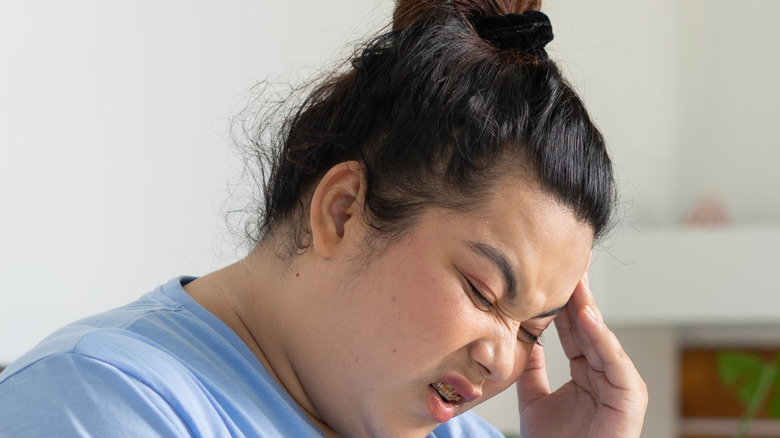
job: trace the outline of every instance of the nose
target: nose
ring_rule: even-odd
[[[507,380],[512,374],[516,364],[518,343],[515,331],[510,327],[503,326],[491,328],[489,333],[472,343],[469,347],[469,355],[471,359],[481,365],[485,369],[485,378],[496,380]]]

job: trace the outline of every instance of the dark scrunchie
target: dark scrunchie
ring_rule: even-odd
[[[547,54],[544,48],[553,38],[552,26],[548,17],[542,12],[535,10],[529,10],[519,14],[515,13],[503,15],[489,16],[479,16],[471,19],[473,25],[479,36],[496,46],[501,50],[520,50],[547,60]]]

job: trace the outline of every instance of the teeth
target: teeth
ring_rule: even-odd
[[[446,383],[442,382],[437,382],[432,384],[432,385],[445,400],[450,401],[460,401],[462,397],[452,386]]]

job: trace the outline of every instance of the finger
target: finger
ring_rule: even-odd
[[[586,271],[574,291],[569,301],[568,308],[577,311],[585,306],[596,307],[595,303],[595,299],[589,286],[589,273]]]
[[[568,318],[563,319],[561,338],[568,337],[560,340],[569,359],[572,379],[578,386],[594,395],[601,403],[607,405],[620,412],[633,412],[642,417],[647,404],[647,389],[634,365],[625,353],[616,337],[606,326],[588,285],[588,276],[587,271],[571,296],[567,308]]]
[[[585,273],[575,289],[567,304],[567,308],[555,319],[555,323],[564,352],[569,360],[571,360],[582,355],[579,328],[576,322],[575,314],[582,306],[593,302],[592,295],[587,287],[587,273]]]
[[[601,312],[595,304],[595,300],[589,286],[589,273],[587,270],[577,285],[567,305],[567,312],[562,313],[560,320],[556,318],[555,323],[558,330],[562,345],[567,356],[570,360],[575,358],[582,354],[580,342],[579,327],[576,323],[576,313],[585,306],[589,306],[600,320],[602,317]]]
[[[562,346],[566,356],[569,360],[582,355],[575,339],[578,335],[575,331],[574,324],[571,317],[568,307],[555,318],[554,323]]]
[[[535,346],[532,350],[525,368],[518,380],[516,386],[519,406],[521,410],[540,398],[550,394],[550,390],[547,372],[545,362],[544,349],[539,346]]]
[[[580,348],[590,368],[598,372],[602,372],[611,386],[628,390],[634,390],[644,385],[636,369],[630,359],[625,353],[617,338],[606,326],[600,316],[596,314],[590,306],[584,306],[577,314],[576,322],[580,335]]]

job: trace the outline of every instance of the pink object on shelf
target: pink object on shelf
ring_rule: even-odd
[[[719,227],[728,225],[730,221],[729,216],[726,209],[723,205],[717,198],[711,196],[707,196],[700,199],[695,205],[685,219],[685,225],[693,227]]]

